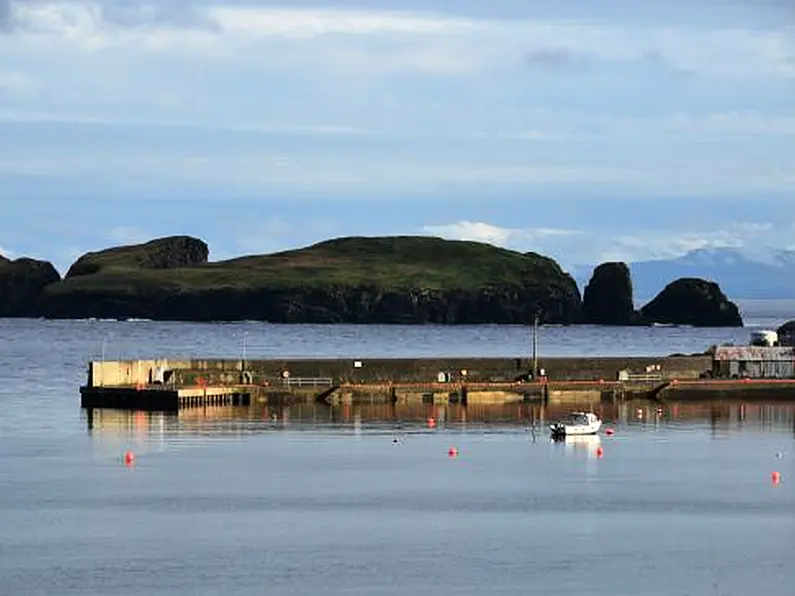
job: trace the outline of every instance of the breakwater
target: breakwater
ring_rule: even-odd
[[[331,379],[335,384],[432,383],[438,382],[499,383],[532,379],[533,360],[527,357],[505,358],[385,358],[363,359],[307,358],[279,359],[166,359],[95,361],[89,363],[88,386],[134,386],[138,384],[172,384],[183,386],[198,384],[202,379],[209,384],[298,385],[301,379]],[[634,375],[656,376],[662,379],[696,379],[713,366],[710,355],[660,357],[551,357],[537,359],[537,368],[549,382],[617,381],[622,370]]]
[[[362,401],[493,404],[536,401],[594,401],[652,395],[672,382],[696,382],[712,364],[710,356],[672,356],[663,358],[645,357],[542,358],[535,361],[526,357],[502,358],[297,359],[170,359],[95,361],[89,362],[87,383],[81,390],[83,408],[111,407],[172,410],[192,406],[213,406],[227,398],[237,403],[268,403],[314,401],[350,403]]]

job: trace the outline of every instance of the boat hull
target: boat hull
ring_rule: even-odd
[[[551,425],[550,430],[552,436],[560,437],[571,436],[584,436],[597,434],[601,426],[601,421],[590,425],[569,425],[561,424]]]

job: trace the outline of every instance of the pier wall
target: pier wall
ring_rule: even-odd
[[[511,358],[320,359],[162,359],[111,361],[94,361],[89,364],[89,385],[94,387],[113,386],[132,386],[151,383],[165,374],[165,383],[181,386],[197,385],[201,379],[210,384],[230,385],[237,384],[281,384],[287,372],[289,379],[312,378],[328,378],[341,383],[438,382],[440,372],[451,382],[500,382],[511,381],[533,369],[531,358]],[[712,365],[711,356],[673,356],[669,357],[612,357],[538,358],[538,367],[543,368],[551,381],[615,381],[619,370],[626,369],[642,373],[648,365],[659,365],[663,379],[694,380]]]

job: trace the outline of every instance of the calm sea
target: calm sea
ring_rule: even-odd
[[[401,409],[379,406],[224,409],[195,410],[176,416],[96,410],[91,417],[80,410],[78,392],[88,359],[148,356],[383,356],[450,355],[512,356],[530,353],[529,330],[520,327],[282,326],[253,323],[206,325],[149,322],[0,320],[0,594],[179,594],[353,594],[374,595],[459,594],[694,595],[791,593],[795,582],[795,397],[792,403],[670,405],[660,410],[643,402],[599,409],[615,436],[550,444],[534,407],[473,408],[421,406]],[[750,329],[543,327],[538,338],[541,355],[638,355],[699,352],[718,342],[746,343]],[[766,301],[743,305],[748,326],[769,328],[795,316],[795,303]],[[121,460],[126,449],[138,456],[131,467]],[[425,422],[430,415],[440,422],[431,430]],[[775,470],[782,474],[779,485],[770,480]]]

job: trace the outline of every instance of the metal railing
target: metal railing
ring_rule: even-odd
[[[281,379],[282,386],[287,387],[331,387],[334,383],[332,378],[322,377],[289,377]]]
[[[659,382],[663,381],[663,377],[662,373],[631,373],[620,378],[618,379],[622,381],[633,382]]]

